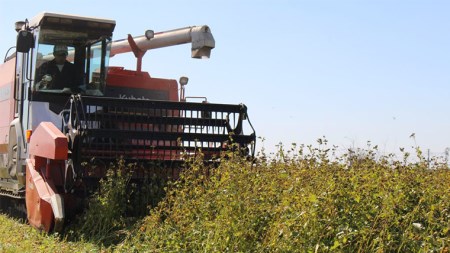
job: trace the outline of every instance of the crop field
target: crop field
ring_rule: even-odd
[[[446,162],[438,159],[427,161],[418,147],[414,155],[403,151],[400,157],[392,155],[380,155],[376,146],[369,146],[365,149],[351,150],[342,155],[337,155],[337,146],[329,147],[326,140],[318,139],[319,147],[294,145],[288,148],[281,146],[276,154],[268,156],[261,150],[256,160],[251,162],[233,153],[225,154],[219,167],[210,168],[197,161],[190,161],[180,180],[173,182],[151,181],[139,191],[130,185],[127,173],[111,173],[101,184],[101,191],[90,200],[88,209],[71,223],[62,234],[46,235],[16,220],[0,215],[0,252],[450,252],[450,171]],[[142,215],[136,219],[123,215],[131,209],[141,209]],[[115,167],[129,168],[133,166],[119,162]]]

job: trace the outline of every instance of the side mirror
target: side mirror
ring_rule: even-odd
[[[28,31],[23,30],[18,32],[17,40],[16,49],[17,52],[26,53],[28,53],[31,48],[33,47],[34,43],[34,38],[32,33]]]

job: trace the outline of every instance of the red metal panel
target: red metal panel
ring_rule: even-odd
[[[35,164],[35,159],[28,159],[26,167],[27,168],[26,175],[26,195],[27,217],[30,224],[35,227],[41,230],[48,232],[52,230],[54,218],[52,208],[50,202],[51,195],[55,194],[52,188],[48,184],[42,177],[39,172],[35,170],[35,166],[45,166],[45,159],[40,158],[42,161]]]
[[[0,144],[7,143],[9,139],[5,137],[9,134],[9,126],[14,117],[14,101],[13,97],[14,93],[14,82],[15,62],[15,58],[10,60],[3,64],[0,64],[0,116]]]
[[[8,151],[8,144],[0,144],[0,153],[7,153]]]
[[[108,72],[107,81],[108,86],[123,87],[134,88],[138,88],[151,90],[164,91],[168,92],[169,96],[169,101],[179,101],[178,94],[178,85],[176,80],[170,79],[152,78],[148,72],[138,72],[130,70],[126,70],[122,67],[110,67]]]
[[[67,137],[58,129],[50,122],[41,122],[31,136],[30,145],[30,154],[41,157],[57,160],[66,160],[68,155],[68,144]]]

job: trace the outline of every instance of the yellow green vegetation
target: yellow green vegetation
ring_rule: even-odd
[[[56,252],[54,253],[62,252],[96,252],[99,248],[97,245],[84,241],[75,242],[67,240],[62,240],[60,236],[56,234],[48,235],[40,232],[28,225],[9,218],[4,215],[0,215],[0,252],[22,253],[23,252]]]
[[[326,252],[330,251],[347,252],[415,252],[444,251],[449,249],[450,241],[450,172],[447,166],[435,164],[434,169],[429,169],[429,165],[418,151],[418,162],[393,161],[391,156],[376,157],[377,148],[334,157],[334,149],[305,147],[301,146],[286,152],[281,150],[275,158],[270,160],[263,157],[254,165],[238,157],[229,156],[218,169],[205,171],[205,167],[195,165],[177,182],[169,186],[167,197],[149,215],[120,248],[126,250],[161,252],[228,252]],[[404,153],[404,159],[410,154]]]
[[[13,231],[1,231],[0,250],[14,249],[14,242],[2,233],[26,239],[28,244],[37,245],[33,249],[23,248],[25,252],[48,251],[41,248],[49,246],[50,251],[65,251],[70,244],[71,251],[165,252],[448,252],[450,247],[450,170],[445,163],[430,163],[422,157],[418,148],[416,161],[408,162],[410,154],[404,152],[400,159],[394,159],[394,155],[380,156],[376,147],[335,156],[336,147],[328,148],[325,141],[319,139],[320,147],[294,146],[286,152],[281,146],[280,151],[270,159],[261,153],[256,162],[250,162],[232,153],[227,154],[218,168],[211,168],[199,162],[192,162],[179,181],[167,184],[164,198],[153,208],[147,216],[131,225],[123,218],[124,210],[114,213],[110,209],[118,210],[118,206],[108,201],[122,201],[123,196],[102,198],[109,191],[94,196],[97,212],[94,216],[89,216],[93,209],[89,209],[80,220],[76,222],[61,236],[45,236],[24,225],[20,225]],[[99,216],[96,224],[94,217],[101,214],[98,209],[111,213],[108,219]],[[0,216],[3,230],[12,222]],[[112,186],[126,176],[121,176],[107,182]],[[96,232],[89,235],[89,225]],[[109,190],[117,190],[121,187],[113,187]],[[97,223],[110,224],[101,226]],[[77,229],[84,232],[80,235]]]

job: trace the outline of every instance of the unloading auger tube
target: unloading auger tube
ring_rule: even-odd
[[[146,30],[146,35],[135,37],[133,39],[139,50],[144,51],[159,48],[178,45],[182,44],[191,43],[191,58],[209,58],[211,49],[215,48],[215,41],[209,27],[205,25],[201,26],[193,26],[177,29],[162,32],[154,33],[150,30]],[[111,57],[117,54],[126,53],[133,51],[132,47],[126,39],[114,41],[112,42],[110,55]]]
[[[70,159],[74,162],[75,172],[85,175],[100,176],[104,173],[101,166],[122,158],[130,162],[141,162],[158,161],[171,166],[177,166],[187,158],[192,157],[201,152],[206,162],[219,158],[221,152],[236,146],[245,156],[254,156],[256,135],[247,114],[247,108],[244,104],[234,105],[226,104],[196,103],[147,100],[133,100],[114,98],[73,95],[70,100],[70,107],[63,112],[65,120],[64,125],[65,133],[69,138]],[[250,134],[245,134],[243,130],[249,130]],[[86,164],[83,169],[81,164]]]

